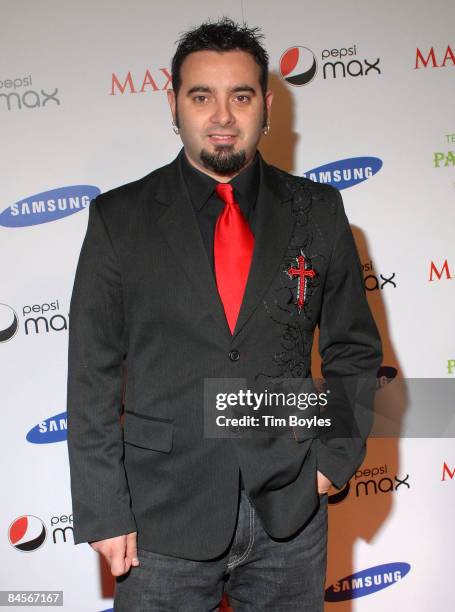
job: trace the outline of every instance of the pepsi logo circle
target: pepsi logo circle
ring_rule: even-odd
[[[43,544],[46,539],[47,534],[45,525],[41,519],[33,515],[23,515],[14,520],[9,527],[8,533],[10,544],[17,550],[24,552],[31,552],[37,550]]]
[[[291,85],[296,86],[302,86],[310,83],[313,79],[317,72],[317,63],[316,56],[309,48],[301,46],[296,46],[288,49],[283,53],[280,59],[279,66],[281,75],[284,80]]]
[[[4,303],[0,303],[0,343],[6,342],[12,339],[16,335],[18,328],[18,318],[17,314],[12,307]]]

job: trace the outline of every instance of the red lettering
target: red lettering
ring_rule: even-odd
[[[147,70],[144,76],[144,77],[140,91],[142,93],[143,93],[146,86],[148,85],[152,86],[152,87],[154,91],[158,91],[159,88],[157,86],[151,75],[149,70]]]
[[[441,280],[443,273],[445,273],[447,279],[451,279],[450,271],[449,269],[447,260],[445,260],[443,265],[440,271],[437,269],[433,261],[431,263],[430,270],[430,274],[429,281],[433,281],[433,274],[437,276],[438,280]]]
[[[443,66],[445,67],[446,63],[446,61],[450,59],[453,65],[455,66],[455,56],[450,46],[448,46],[443,60],[442,65]]]
[[[419,61],[422,63],[425,68],[427,67],[430,60],[431,59],[433,66],[434,67],[438,67],[435,55],[434,49],[432,46],[426,60],[423,56],[419,48],[417,48],[416,53],[416,62],[415,69],[417,69],[422,66],[419,66]]]
[[[111,91],[109,95],[116,95],[116,93],[124,94],[125,93],[138,93],[135,88],[131,72],[129,71],[123,81],[117,77],[116,73],[112,73]],[[147,87],[151,87],[152,91],[158,91],[160,90],[149,69],[147,69],[144,75],[139,93],[145,93]],[[161,89],[164,90],[170,89],[172,85],[172,77],[167,68],[160,68],[160,72],[166,77],[166,81]]]
[[[444,462],[442,478],[442,481],[445,481],[446,472],[451,481],[455,476],[455,467],[451,472],[450,470],[446,463]]]
[[[129,71],[124,82],[122,86],[115,73],[112,73],[112,78],[111,91],[110,95],[115,95],[114,90],[115,86],[119,89],[121,94],[124,93],[127,86],[128,85],[130,89],[130,93],[137,93],[134,87],[132,77]]]
[[[161,68],[160,70],[164,75],[167,79],[167,81],[163,87],[162,90],[167,90],[172,83],[172,77],[171,75],[166,68]]]

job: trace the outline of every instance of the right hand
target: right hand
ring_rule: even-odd
[[[136,567],[140,564],[137,555],[137,532],[132,532],[125,535],[122,535],[111,538],[98,541],[89,542],[90,546],[104,557],[109,565],[113,576],[119,576],[128,572],[132,566]]]

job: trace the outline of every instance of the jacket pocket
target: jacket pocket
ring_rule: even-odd
[[[143,448],[169,453],[173,445],[173,431],[174,427],[172,422],[139,415],[131,412],[125,412],[124,425],[124,442]]]

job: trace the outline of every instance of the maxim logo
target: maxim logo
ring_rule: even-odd
[[[419,48],[416,49],[416,57],[414,69],[427,68],[441,68],[449,66],[455,66],[455,55],[450,45],[449,44],[445,50],[435,50],[433,46],[429,49],[422,50]]]
[[[71,215],[89,206],[91,200],[101,193],[99,188],[91,185],[73,185],[54,189],[24,198],[13,204],[8,207],[0,213],[0,225],[7,227],[20,227],[36,225],[51,222]]]
[[[161,91],[171,88],[172,78],[167,68],[161,68],[152,74],[148,68],[144,74],[138,77],[134,78],[131,71],[119,76],[115,73],[112,73],[110,95],[143,93]]]
[[[443,465],[442,476],[442,481],[446,481],[446,479],[453,480],[455,476],[455,468],[451,470],[450,469],[446,462],[445,461]]]
[[[429,277],[429,282],[436,280],[441,280],[445,277],[445,280],[449,280],[453,278],[450,272],[449,265],[447,259],[442,263],[444,264],[437,266],[432,260],[430,264]]]
[[[372,567],[350,575],[341,579],[325,590],[325,601],[332,602],[344,601],[365,596],[389,587],[398,582],[408,574],[411,568],[410,564],[401,562],[395,562]]]

